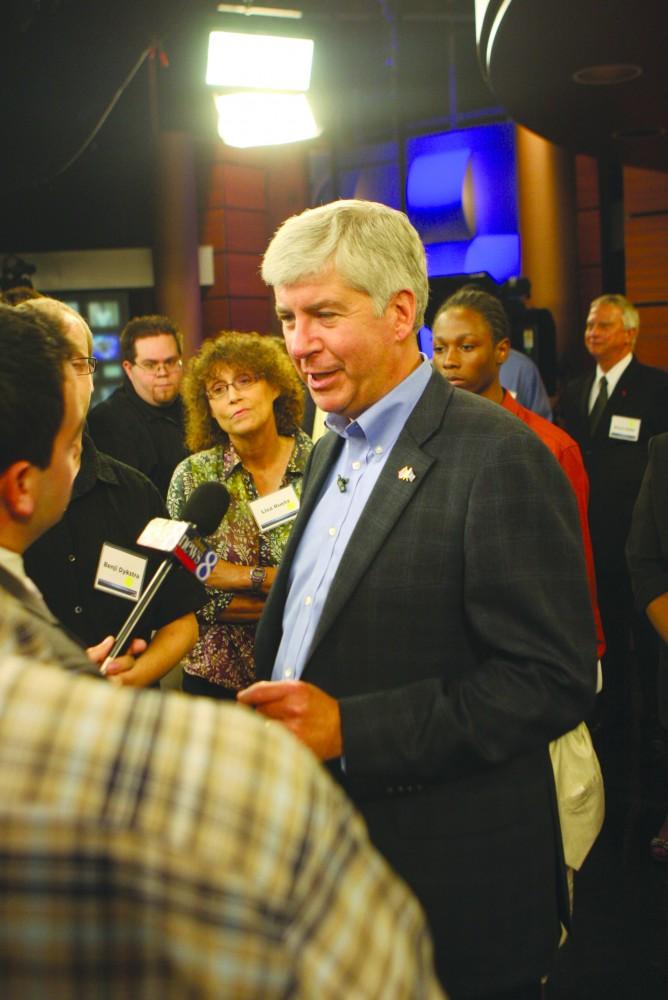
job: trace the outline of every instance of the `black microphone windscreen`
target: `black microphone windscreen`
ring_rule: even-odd
[[[226,513],[230,503],[230,494],[220,482],[211,481],[200,484],[189,497],[180,516],[180,520],[187,521],[194,525],[198,533],[205,536],[212,534],[218,527]]]

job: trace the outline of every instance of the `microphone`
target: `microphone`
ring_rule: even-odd
[[[216,555],[198,535],[211,535],[216,530],[226,513],[230,503],[230,495],[222,484],[212,481],[200,484],[193,492],[187,501],[182,512],[183,521],[176,521],[165,518],[155,518],[150,520],[137,539],[137,543],[167,553],[116,637],[113,647],[100,669],[104,675],[109,663],[121,653],[141,618],[162,584],[175,565],[179,563],[203,582],[208,578],[218,561]]]

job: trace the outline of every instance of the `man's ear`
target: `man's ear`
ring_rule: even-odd
[[[10,516],[15,520],[23,522],[29,521],[35,511],[34,483],[35,477],[39,470],[26,460],[20,460],[9,466],[0,476],[0,494],[4,505]]]
[[[509,338],[505,337],[496,343],[495,348],[495,360],[498,365],[502,365],[507,360],[511,346]]]
[[[416,310],[416,300],[414,292],[409,289],[404,289],[395,293],[390,300],[389,307],[393,309],[394,313],[396,340],[401,342],[413,334],[414,330]]]
[[[130,372],[132,367],[132,363],[131,362],[127,360],[123,360],[122,363],[122,367],[124,371],[128,376]]]

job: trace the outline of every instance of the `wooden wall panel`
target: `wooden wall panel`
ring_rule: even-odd
[[[214,250],[214,284],[207,289],[205,295],[207,300],[211,300],[218,297],[224,297],[228,292],[227,267],[227,253],[223,250]]]
[[[229,206],[242,207],[257,210],[266,208],[266,177],[264,169],[250,165],[231,163],[225,163],[223,171],[223,187],[224,205]]]
[[[257,297],[261,298],[268,295],[267,289],[260,276],[261,254],[243,254],[228,252],[226,257],[228,292],[232,297]]]
[[[228,208],[225,214],[226,247],[232,252],[248,252],[262,255],[267,245],[269,237],[267,222],[267,213],[263,211]]]
[[[625,167],[624,172],[625,237],[625,259],[628,297],[636,304],[640,313],[640,333],[635,354],[645,363],[668,369],[668,173]]]
[[[593,157],[578,154],[575,158],[576,178],[576,199],[578,210],[598,209],[599,201],[598,169],[597,162]]]
[[[583,345],[583,335],[590,302],[602,292],[602,283],[598,163],[592,156],[576,155],[575,162],[577,253],[577,329],[573,331],[569,348],[560,363],[567,378],[590,365],[590,359]]]
[[[668,370],[668,309],[664,306],[653,307],[640,305],[639,309],[640,319],[640,331],[636,345],[635,353],[639,360],[644,363],[654,365]]]
[[[625,211],[630,214],[664,211],[668,210],[668,173],[661,172],[632,167],[625,167],[624,172],[624,195]]]
[[[627,217],[625,229],[625,247],[628,296],[637,304],[644,302],[664,302],[668,307],[668,211],[664,214],[633,216]]]
[[[236,330],[250,331],[267,334],[272,332],[272,324],[274,312],[272,300],[266,297],[259,299],[252,298],[246,299],[234,298],[230,300],[231,327]]]
[[[231,328],[230,317],[230,303],[228,298],[214,298],[216,299],[205,300],[202,305],[203,325],[206,332],[206,337],[211,337],[216,335],[220,331]]]
[[[600,216],[598,208],[588,208],[583,210],[577,209],[577,233],[578,261],[580,268],[589,267],[600,264],[601,260],[600,228]]]
[[[602,282],[602,273],[600,267],[592,267],[579,269],[579,293],[578,298],[579,316],[580,326],[583,333],[584,331],[584,325],[592,300],[601,294]]]
[[[207,210],[203,217],[200,229],[200,244],[213,246],[215,249],[214,253],[223,251],[225,248],[225,220],[226,216],[225,209],[222,207],[212,207]]]
[[[304,146],[256,150],[236,150],[217,145],[202,150],[200,168],[200,242],[214,246],[214,283],[203,295],[203,336],[210,336],[222,329],[257,330],[262,333],[276,331],[272,293],[262,282],[259,271],[262,255],[275,228],[287,217],[307,208],[308,186]]]

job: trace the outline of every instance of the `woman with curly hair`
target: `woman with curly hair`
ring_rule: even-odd
[[[186,444],[193,453],[175,468],[166,501],[171,517],[178,519],[191,493],[201,482],[220,481],[231,495],[230,507],[217,530],[206,539],[220,559],[207,582],[211,599],[197,615],[201,636],[184,662],[183,690],[219,698],[234,698],[237,691],[255,681],[253,654],[255,629],[293,523],[282,519],[273,527],[260,517],[261,531],[250,504],[284,489],[282,510],[289,508],[294,517],[311,441],[299,427],[304,405],[303,387],[279,340],[253,333],[226,332],[205,343],[190,363],[183,380],[182,394],[186,409]]]

